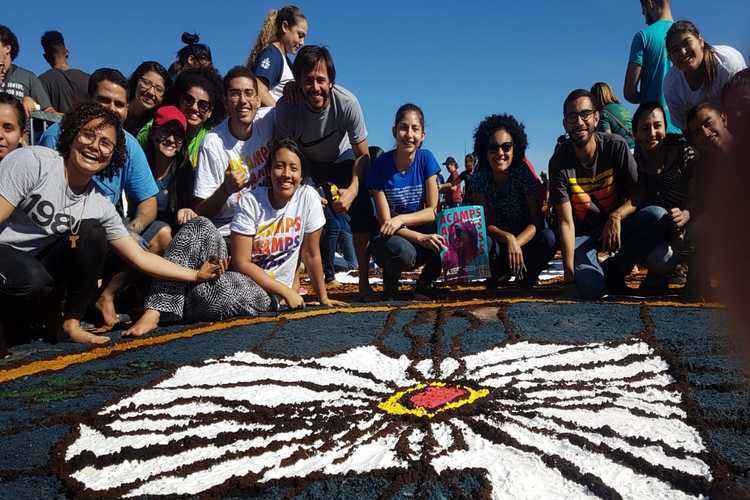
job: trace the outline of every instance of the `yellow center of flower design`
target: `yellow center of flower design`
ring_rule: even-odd
[[[419,384],[397,392],[377,406],[380,410],[393,415],[410,415],[418,417],[432,418],[440,413],[473,403],[479,399],[486,397],[490,391],[486,389],[474,389],[470,387],[457,385],[449,385],[442,382],[433,382],[426,384]]]

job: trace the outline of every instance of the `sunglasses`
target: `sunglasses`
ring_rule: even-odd
[[[192,95],[188,94],[184,94],[181,98],[182,103],[187,107],[190,108],[197,104],[198,111],[204,114],[209,112],[211,109],[211,104],[209,101],[200,99],[196,100]]]
[[[505,142],[501,144],[495,143],[489,143],[486,150],[490,153],[498,153],[501,149],[505,153],[509,153],[513,148],[513,143],[509,141],[510,142]]]

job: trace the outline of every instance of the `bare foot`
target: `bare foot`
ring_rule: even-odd
[[[333,289],[338,288],[342,286],[342,284],[335,279],[332,280],[326,283],[326,288],[329,289]]]
[[[105,291],[100,296],[98,300],[96,301],[95,306],[102,316],[104,322],[103,326],[110,330],[116,325],[119,319],[115,308],[114,297]]]
[[[75,319],[68,319],[63,322],[63,331],[67,334],[71,341],[84,344],[99,345],[109,343],[111,338],[104,336],[96,335],[82,328],[79,320]]]
[[[160,317],[160,312],[152,309],[147,309],[139,319],[133,326],[123,333],[123,337],[128,336],[141,336],[152,331],[157,328]]]

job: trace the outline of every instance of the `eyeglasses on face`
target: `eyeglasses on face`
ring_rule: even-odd
[[[115,148],[115,144],[105,137],[101,136],[93,129],[82,128],[80,129],[77,137],[79,142],[84,145],[90,145],[95,143],[99,136],[98,147],[101,154],[107,157],[111,155]]]
[[[201,99],[196,100],[192,95],[188,94],[182,94],[181,100],[186,107],[190,108],[197,104],[198,111],[203,114],[208,113],[211,109],[211,105],[210,101]]]
[[[587,109],[577,112],[573,111],[565,115],[565,121],[569,124],[574,124],[578,122],[578,118],[581,118],[585,122],[591,119],[591,117],[597,112],[594,110]]]
[[[489,143],[487,147],[487,151],[493,154],[498,153],[501,149],[505,153],[509,153],[513,148],[513,142],[510,141],[499,144],[494,142]]]
[[[144,77],[140,77],[138,81],[139,85],[141,86],[142,90],[147,91],[151,89],[159,96],[163,96],[165,92],[165,88],[161,85],[156,83],[149,80]]]

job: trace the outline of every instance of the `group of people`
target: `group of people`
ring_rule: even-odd
[[[62,34],[48,31],[42,38],[45,58],[53,68],[39,79],[13,64],[19,44],[11,29],[0,25],[0,349],[29,337],[31,317],[47,338],[97,344],[110,340],[104,333],[118,324],[118,298],[124,288],[141,291],[142,315],[124,334],[141,336],[165,322],[218,320],[304,306],[298,278],[303,264],[322,306],[344,305],[327,295],[335,279],[332,261],[343,235],[351,232],[361,301],[398,298],[402,272],[422,268],[412,296],[420,299],[442,297],[445,292],[438,286],[446,240],[436,232],[436,217],[442,206],[482,205],[491,246],[491,288],[512,277],[523,287],[532,288],[559,248],[566,278],[585,300],[625,290],[625,278],[637,263],[645,265],[654,281],[664,281],[700,243],[712,172],[731,162],[735,133],[746,124],[750,102],[750,74],[740,53],[728,47],[710,47],[690,21],[671,22],[670,0],[641,0],[649,27],[636,35],[626,78],[625,97],[640,104],[632,118],[605,82],[571,92],[562,104],[565,135],[558,143],[543,183],[526,157],[528,141],[522,121],[508,114],[491,114],[478,125],[463,174],[452,157],[445,162],[450,177],[444,180],[439,162],[425,146],[425,111],[410,102],[396,110],[392,131],[395,145],[389,152],[370,147],[363,112],[356,96],[338,83],[332,54],[324,47],[303,44],[310,25],[300,8],[288,5],[268,15],[247,61],[221,77],[213,66],[211,50],[194,35],[183,34],[184,46],[168,70],[155,60],[142,63],[128,79],[117,69],[101,68],[88,75],[70,68]],[[36,109],[62,113],[61,122],[48,128],[34,146],[22,146],[28,117]],[[371,257],[383,271],[383,295],[374,294],[369,281]],[[691,284],[703,286],[711,273],[690,262]],[[82,321],[93,316],[100,327],[84,329]]]

